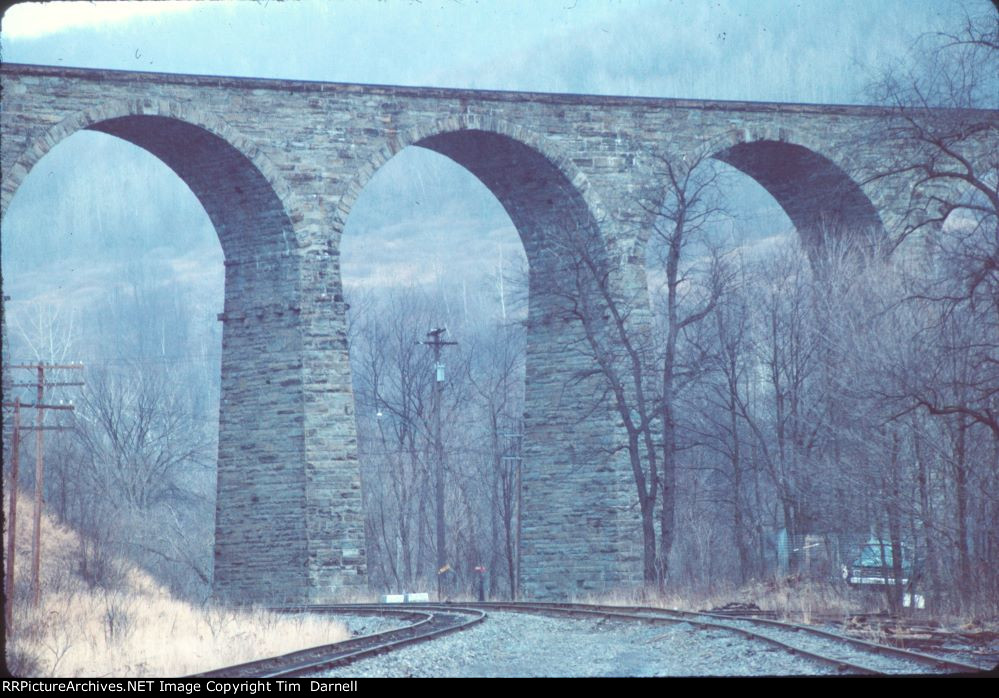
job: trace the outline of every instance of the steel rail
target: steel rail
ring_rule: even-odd
[[[858,648],[867,650],[877,654],[896,657],[934,667],[941,670],[959,672],[978,672],[984,670],[979,667],[912,650],[886,645],[807,625],[765,618],[735,617],[739,620],[747,621],[791,631],[799,631],[843,642]],[[701,612],[711,617],[726,618],[724,616],[710,612]]]
[[[632,621],[639,621],[654,624],[678,624],[685,623],[704,630],[720,630],[734,633],[751,640],[760,641],[796,656],[800,656],[822,664],[830,665],[838,671],[866,675],[878,675],[883,672],[840,659],[824,656],[745,629],[714,622],[695,619],[691,617],[681,617],[657,613],[641,613],[636,609],[620,607],[601,607],[592,605],[527,603],[519,604],[484,604],[495,610],[584,618],[596,617]],[[641,609],[645,611],[658,611],[661,609]]]
[[[454,606],[423,606],[387,607],[383,605],[348,605],[301,606],[272,608],[271,610],[285,612],[334,613],[361,615],[396,616],[413,622],[403,627],[356,637],[342,642],[319,646],[196,674],[191,677],[205,678],[214,677],[237,678],[279,678],[299,676],[330,667],[348,664],[359,659],[387,652],[472,627],[487,618],[485,610]]]
[[[737,622],[774,627],[784,631],[813,635],[839,642],[868,653],[900,659],[939,670],[957,673],[981,673],[985,668],[875,643],[808,626],[755,617],[639,606],[617,606],[593,604],[530,602],[460,602],[393,605],[379,604],[343,604],[276,607],[270,610],[285,612],[297,612],[419,617],[418,622],[405,627],[358,637],[339,643],[313,648],[208,672],[197,676],[223,676],[286,677],[303,675],[331,666],[337,666],[465,629],[483,621],[490,610],[529,613],[559,617],[600,618],[660,624],[686,623],[700,629],[728,632],[775,647],[782,651],[852,674],[882,675],[885,671],[856,663],[853,658],[831,657],[730,623]],[[465,616],[465,622],[454,622],[457,615]]]
[[[807,624],[792,618],[787,622],[811,625],[821,623],[850,637],[866,639],[893,647],[928,653],[935,653],[939,656],[980,653],[992,656],[993,661],[999,660],[999,651],[988,652],[990,640],[999,638],[996,634],[985,631],[963,631],[944,627],[935,621],[889,617],[878,614],[855,614],[851,615],[811,614],[811,622]],[[965,643],[968,647],[947,646],[948,641]],[[775,615],[766,615],[762,617],[774,619]]]
[[[881,674],[885,672],[839,658],[828,657],[784,642],[775,638],[757,633],[729,624],[724,621],[736,621],[750,624],[777,627],[783,630],[818,636],[843,643],[868,653],[894,657],[939,670],[960,673],[981,673],[985,668],[922,653],[879,644],[808,626],[752,617],[636,606],[621,606],[567,603],[521,602],[488,602],[466,605],[477,608],[526,612],[538,612],[549,611],[559,615],[604,616],[635,620],[662,619],[671,622],[686,622],[697,627],[726,630],[771,644],[785,650],[835,667],[839,670],[871,674]]]

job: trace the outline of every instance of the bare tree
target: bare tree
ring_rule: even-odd
[[[519,474],[518,463],[521,423],[524,401],[523,390],[524,335],[519,326],[494,328],[473,350],[479,360],[470,380],[479,399],[484,419],[487,425],[488,458],[481,460],[488,470],[481,479],[489,484],[489,493],[494,557],[505,565],[510,597],[515,598],[517,594],[517,531]],[[492,568],[498,566],[494,561],[490,569],[490,579],[494,578]]]
[[[909,185],[910,197],[904,234],[923,231],[928,261],[921,284],[911,292],[911,297],[941,304],[941,323],[952,322],[952,316],[965,316],[959,322],[977,330],[966,336],[959,350],[968,354],[975,368],[960,402],[935,390],[933,384],[910,386],[911,399],[934,416],[959,415],[988,427],[999,439],[999,414],[995,401],[999,393],[999,110],[999,16],[992,13],[978,17],[967,16],[958,32],[926,35],[918,42],[915,66],[906,71],[889,71],[874,87],[874,97],[891,108],[884,130],[874,135],[896,145],[895,158],[874,175],[874,179],[900,180]]]
[[[398,589],[434,583],[439,567],[436,563],[435,477],[431,477],[439,458],[433,407],[435,371],[433,354],[422,344],[427,328],[442,324],[437,300],[417,288],[410,288],[365,306],[366,313],[352,317],[351,345],[361,466],[366,506],[373,583]],[[492,522],[500,515],[490,507],[501,504],[492,494],[496,473],[491,467],[491,430],[501,428],[476,401],[474,385],[484,386],[494,366],[480,366],[474,360],[478,351],[480,364],[489,356],[483,345],[500,339],[489,333],[484,341],[473,340],[470,329],[461,328],[462,344],[450,348],[445,358],[447,367],[441,402],[441,432],[444,454],[444,523],[449,541],[446,563],[450,568],[448,586],[467,584],[474,567],[493,557],[498,546],[492,543]],[[498,380],[504,390],[522,390],[522,386],[514,387],[510,366]],[[496,395],[497,420],[506,409],[501,402],[512,397]],[[508,358],[515,364],[519,354],[511,347]]]
[[[129,506],[146,508],[167,498],[174,486],[174,478],[185,465],[205,463],[207,439],[192,417],[188,408],[170,387],[166,376],[157,372],[136,370],[135,366],[120,372],[94,367],[87,372],[87,385],[77,408],[77,432],[84,448],[84,468],[81,474],[90,479],[94,490],[111,493]]]
[[[425,320],[425,310],[417,301],[417,294],[390,299],[385,307],[368,306],[364,317],[353,315],[352,326],[357,328],[352,346],[355,392],[358,402],[359,450],[362,464],[367,474],[364,490],[369,512],[370,545],[378,545],[381,555],[375,556],[399,589],[408,587],[424,575],[426,506],[429,488],[430,362],[416,342],[420,335],[418,324]]]
[[[894,145],[895,157],[874,177],[906,183],[911,192],[903,236],[919,232],[922,248],[909,245],[909,278],[892,313],[906,315],[908,326],[894,336],[903,350],[886,363],[876,389],[892,420],[906,420],[909,439],[917,466],[914,490],[918,505],[902,493],[897,500],[911,509],[915,529],[926,537],[932,575],[940,589],[941,580],[950,576],[964,608],[995,582],[996,574],[976,574],[976,566],[995,566],[998,540],[990,531],[996,519],[995,455],[999,450],[999,110],[999,15],[992,13],[976,17],[967,15],[956,32],[928,34],[918,41],[910,69],[887,71],[876,86],[874,97],[891,108],[881,137]],[[940,434],[937,440],[926,438],[915,430]]]
[[[760,563],[752,560],[749,519],[756,517],[751,510],[747,496],[753,468],[749,445],[750,437],[745,419],[753,375],[755,371],[750,298],[755,280],[751,276],[751,267],[743,260],[737,260],[740,282],[716,304],[708,331],[694,340],[699,346],[698,354],[706,358],[705,366],[710,372],[703,380],[698,423],[691,427],[707,451],[719,454],[729,466],[721,479],[722,485],[717,500],[731,506],[731,529],[738,554],[737,581],[747,582],[753,568],[759,568]]]
[[[51,363],[64,363],[77,358],[74,354],[78,340],[77,314],[76,309],[66,302],[50,303],[39,301],[32,301],[16,315],[13,324],[18,340],[23,346],[23,351],[34,360]]]
[[[86,386],[76,409],[75,445],[63,454],[68,460],[61,467],[72,471],[58,484],[66,490],[58,495],[59,500],[69,499],[64,515],[81,531],[81,571],[91,582],[111,587],[117,583],[114,559],[123,554],[142,561],[177,590],[194,596],[210,584],[212,500],[186,484],[192,470],[210,470],[212,438],[200,414],[194,414],[181,386],[172,384],[164,372],[151,367],[133,365],[117,371],[107,367],[89,367]]]
[[[597,404],[611,403],[625,433],[617,449],[627,453],[637,493],[643,542],[643,578],[648,585],[665,585],[669,557],[675,535],[675,505],[679,443],[677,418],[678,394],[699,372],[696,361],[683,365],[678,348],[683,334],[709,316],[723,291],[728,273],[720,255],[708,242],[710,227],[722,214],[718,201],[719,171],[713,167],[706,150],[695,152],[672,151],[657,158],[656,174],[662,180],[656,200],[640,202],[647,212],[647,229],[642,237],[649,242],[649,278],[653,291],[653,306],[647,305],[647,289],[625,288],[594,236],[576,231],[557,241],[562,270],[557,294],[561,296],[563,317],[582,330],[573,345],[590,359],[594,367],[575,379],[593,382],[597,387]],[[657,545],[655,518],[659,514],[659,536]]]
[[[627,453],[636,488],[641,520],[643,551],[643,581],[651,587],[659,580],[656,563],[655,509],[659,490],[659,454],[653,430],[659,413],[659,403],[651,376],[654,372],[652,335],[647,318],[641,318],[641,293],[636,297],[623,295],[615,286],[611,270],[594,240],[581,236],[572,236],[560,241],[561,265],[564,273],[558,275],[561,282],[556,290],[562,304],[563,319],[577,325],[583,332],[573,343],[574,348],[592,360],[594,368],[575,376],[576,381],[592,381],[596,387],[595,405],[611,402],[625,432],[625,442],[613,448]]]
[[[906,235],[919,229],[939,226],[955,212],[975,219],[989,231],[994,231],[999,213],[999,158],[995,146],[999,131],[999,99],[999,15],[990,13],[979,17],[966,16],[961,28],[955,33],[935,33],[922,36],[914,47],[912,60],[905,69],[890,68],[869,88],[872,98],[889,109],[882,130],[874,132],[871,137],[894,144],[894,158],[872,175],[878,179],[905,177],[910,195]]]
[[[675,534],[674,519],[679,448],[677,408],[682,382],[693,380],[699,372],[696,361],[683,367],[679,361],[678,346],[684,333],[707,317],[715,307],[729,282],[730,272],[710,235],[712,229],[725,215],[721,202],[721,182],[723,173],[707,148],[667,150],[656,159],[657,166],[655,174],[662,182],[663,200],[643,204],[651,220],[650,250],[647,255],[656,270],[662,272],[660,285],[653,282],[653,307],[657,310],[658,330],[657,344],[663,348],[662,354],[654,358],[661,381],[658,410],[662,436],[660,490],[660,536],[658,562],[660,584],[664,583]]]

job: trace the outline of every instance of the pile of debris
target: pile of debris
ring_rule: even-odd
[[[773,611],[764,610],[754,603],[731,602],[724,605],[707,610],[701,609],[701,612],[729,616],[735,616],[765,618],[776,618],[776,613]]]

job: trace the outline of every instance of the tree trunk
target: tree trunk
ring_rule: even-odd
[[[960,576],[957,586],[962,607],[967,609],[971,596],[974,582],[972,577],[971,568],[970,552],[968,542],[967,510],[968,506],[966,449],[966,435],[967,423],[963,417],[959,417],[955,444],[954,461],[954,470],[957,524],[957,544],[959,556],[959,572]]]
[[[913,424],[914,445],[919,493],[920,516],[922,533],[925,540],[926,553],[925,568],[929,580],[930,592],[930,600],[935,605],[939,600],[942,587],[939,576],[938,556],[935,529],[929,491],[928,470],[923,453],[921,436],[919,431]]]

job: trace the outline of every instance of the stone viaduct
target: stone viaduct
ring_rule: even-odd
[[[707,151],[759,181],[783,207],[805,240],[814,240],[827,225],[890,228],[899,224],[898,190],[865,182],[864,174],[884,156],[884,147],[860,138],[883,116],[878,108],[542,94],[145,73],[5,64],[2,68],[2,211],[34,164],[61,140],[83,128],[111,134],[148,150],[176,172],[200,200],[218,232],[226,261],[214,581],[217,594],[244,601],[322,602],[366,584],[364,526],[339,256],[340,236],[354,201],[377,169],[405,146],[425,147],[446,155],[478,177],[502,203],[520,233],[531,266],[523,482],[522,588],[527,597],[541,598],[634,585],[642,579],[636,498],[627,459],[612,454],[618,427],[609,407],[594,409],[592,395],[576,378],[587,360],[571,346],[579,330],[556,315],[552,280],[559,270],[550,249],[562,235],[584,236],[601,249],[621,289],[645,295],[643,201],[654,199],[659,181],[656,156],[668,142],[673,151]]]

